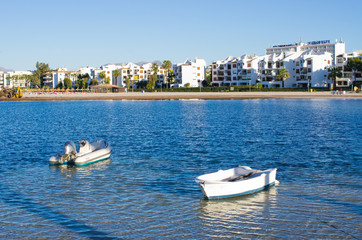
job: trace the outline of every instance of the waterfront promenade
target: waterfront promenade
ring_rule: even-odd
[[[362,93],[346,92],[343,94],[338,94],[330,92],[148,92],[140,93],[142,92],[102,93],[33,93],[25,92],[23,98],[19,99],[14,98],[10,99],[4,97],[0,98],[0,101],[48,101],[71,100],[177,100],[184,99],[188,100],[195,99],[202,99],[206,100],[217,99],[276,99],[289,98],[287,99],[296,98],[322,98],[357,99],[362,99]]]

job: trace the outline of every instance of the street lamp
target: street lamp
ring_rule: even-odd
[[[307,82],[308,86],[307,84],[308,91],[309,93],[309,77],[308,79],[308,84]]]

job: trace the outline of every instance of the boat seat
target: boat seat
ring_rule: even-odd
[[[257,172],[250,172],[244,175],[234,177],[230,177],[232,178],[226,180],[227,182],[231,182],[241,180],[246,179],[251,176],[255,174]]]

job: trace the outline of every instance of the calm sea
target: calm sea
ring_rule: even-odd
[[[72,101],[32,102],[0,102],[0,108],[0,239],[7,239],[220,239],[362,239],[362,100],[309,99],[305,100],[244,100],[194,101]],[[277,177],[281,185],[251,195],[223,200],[206,201],[194,180],[198,175],[246,164],[254,169],[278,168]],[[90,140],[104,139],[110,142],[113,148],[111,159],[84,167],[52,167],[47,164],[50,156],[62,153],[64,142],[71,140],[75,142],[82,138]]]

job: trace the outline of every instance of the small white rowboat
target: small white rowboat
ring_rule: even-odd
[[[78,143],[79,145],[79,150],[77,153],[74,142],[70,141],[65,144],[64,149],[64,154],[53,156],[49,159],[49,165],[53,165],[72,164],[78,166],[82,166],[86,165],[103,160],[108,159],[112,153],[112,149],[109,143],[103,140],[99,140],[95,142],[90,143],[82,138]]]
[[[220,170],[217,172],[202,175],[196,178],[196,181],[199,185],[204,195],[208,199],[215,199],[231,197],[249,194],[262,190],[267,187],[275,184],[277,180],[276,179],[276,173],[277,169],[275,168],[262,171],[258,170],[254,170],[249,167],[245,166],[241,166],[226,170]]]

